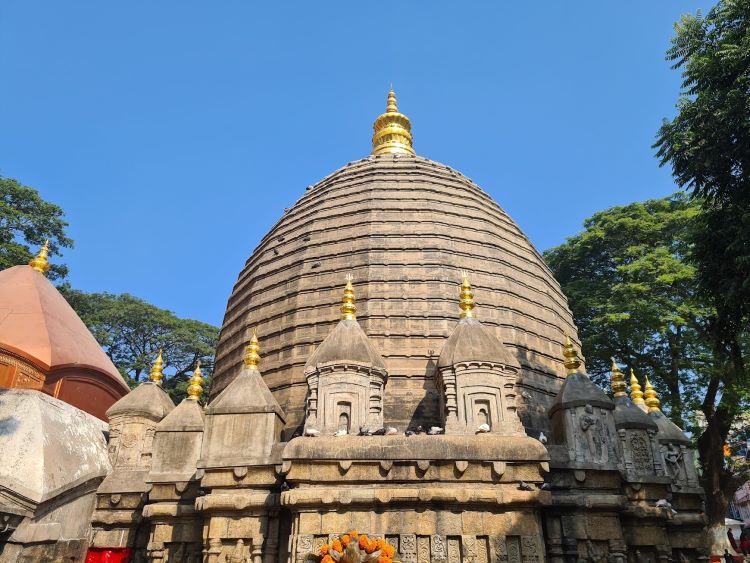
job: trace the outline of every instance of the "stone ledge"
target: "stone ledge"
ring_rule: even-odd
[[[170,517],[172,518],[194,516],[196,512],[195,506],[191,503],[153,503],[144,507],[143,512],[143,518],[150,518]]]
[[[421,460],[514,461],[549,461],[548,451],[538,440],[528,437],[515,437],[492,435],[434,435],[419,435],[411,436],[397,435],[395,436],[354,436],[332,437],[297,437],[287,443],[283,453],[284,460],[400,460],[404,461]]]
[[[508,485],[504,486],[471,488],[461,487],[360,487],[353,488],[331,487],[313,487],[288,490],[281,494],[281,505],[292,507],[310,506],[308,507],[363,505],[367,506],[397,503],[421,504],[439,502],[447,502],[465,504],[484,504],[508,506],[544,506],[553,504],[550,492],[540,490],[522,491]]]
[[[279,506],[279,493],[259,492],[238,492],[229,494],[223,493],[213,493],[196,499],[195,504],[196,510],[200,512],[244,510],[254,508],[270,508]]]

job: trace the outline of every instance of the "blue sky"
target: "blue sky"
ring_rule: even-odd
[[[668,169],[660,169],[650,147],[662,118],[673,116],[680,77],[663,58],[679,14],[709,8],[713,2],[685,1],[471,2],[426,1],[362,3],[358,2],[138,1],[127,2],[2,0],[0,10],[0,174],[22,181],[65,209],[76,246],[64,254],[73,286],[90,291],[128,292],[182,315],[219,324],[236,275],[262,236],[307,187],[348,162],[369,154],[372,120],[384,110],[388,85],[394,83],[401,111],[411,117],[417,153],[459,169],[490,193],[511,215],[541,251],[580,231],[583,219],[608,206],[667,195],[675,189]]]

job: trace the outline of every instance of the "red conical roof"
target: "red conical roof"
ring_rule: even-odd
[[[0,271],[0,347],[21,356],[45,372],[71,367],[87,368],[96,371],[122,391],[123,395],[130,390],[119,372],[85,325],[65,299],[43,274],[26,265],[22,265]]]

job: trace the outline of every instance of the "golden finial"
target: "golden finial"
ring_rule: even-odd
[[[193,374],[189,380],[189,384],[187,390],[188,399],[194,400],[198,401],[201,397],[203,392],[202,381],[202,375],[200,367],[200,360],[198,360]]]
[[[251,339],[244,352],[243,360],[245,365],[252,368],[258,369],[260,361],[260,348],[256,332],[254,329]]]
[[[468,272],[462,270],[461,272],[462,280],[459,306],[461,310],[460,317],[463,318],[470,318],[474,316],[473,311],[475,305],[473,292],[469,281]]]
[[[581,362],[571,340],[570,336],[566,333],[566,343],[564,347],[564,367],[566,368],[568,376],[579,371],[581,364]]]
[[[43,274],[46,274],[50,267],[48,260],[49,244],[49,240],[46,240],[36,256],[29,262],[29,266],[30,266],[35,270]]]
[[[415,154],[412,144],[411,124],[409,118],[398,111],[395,93],[391,87],[388,97],[386,112],[380,115],[373,123],[372,154],[376,155],[389,154]]]
[[[645,383],[645,402],[649,413],[654,412],[658,412],[660,409],[660,401],[654,388],[646,376]]]
[[[340,311],[341,311],[343,320],[356,320],[356,313],[357,309],[355,303],[355,295],[352,283],[353,277],[351,274],[347,274],[346,277],[347,282],[344,289],[343,302]]]
[[[162,350],[160,349],[156,358],[153,364],[149,375],[149,379],[154,383],[160,386],[162,385],[163,375],[163,365]]]
[[[633,403],[637,405],[646,405],[643,398],[644,394],[636,376],[632,368],[630,368],[630,381],[631,391],[630,396]]]
[[[623,373],[617,365],[613,357],[611,358],[612,362],[611,371],[611,386],[615,398],[623,397],[627,397],[626,391],[627,387]]]

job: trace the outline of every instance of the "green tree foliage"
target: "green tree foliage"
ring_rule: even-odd
[[[162,349],[166,376],[163,385],[175,401],[185,398],[187,381],[199,359],[204,380],[204,396],[207,397],[213,368],[214,353],[218,338],[218,328],[209,324],[189,319],[180,319],[172,312],[155,306],[128,294],[116,295],[105,293],[85,293],[63,285],[60,290],[132,387],[146,380],[152,363],[159,350]]]
[[[706,427],[698,442],[707,494],[707,514],[711,525],[720,526],[738,480],[723,463],[722,448],[736,417],[748,407],[748,333],[750,329],[750,0],[723,0],[705,15],[686,15],[675,25],[675,35],[667,56],[682,73],[683,82],[675,119],[663,122],[655,146],[662,165],[670,165],[677,183],[702,199],[703,212],[696,223],[692,254],[697,270],[700,289],[716,311],[707,324],[714,361],[701,408],[706,419]]]
[[[63,209],[42,199],[36,190],[24,185],[13,179],[0,177],[0,270],[29,262],[47,238],[50,242],[50,255],[59,254],[62,247],[73,247],[73,241],[65,235],[66,224]],[[52,279],[64,278],[68,269],[62,264],[54,264],[47,275]]]
[[[696,270],[686,259],[690,230],[700,210],[698,205],[679,193],[671,197],[616,207],[597,213],[584,222],[584,231],[545,253],[545,258],[567,296],[579,330],[588,373],[604,388],[609,388],[608,376],[612,357],[632,368],[639,376],[647,375],[658,390],[667,410],[678,425],[685,426],[685,416],[701,397],[701,386],[706,382],[700,375],[710,363],[710,354],[705,345],[705,322],[711,312],[696,291]]]

